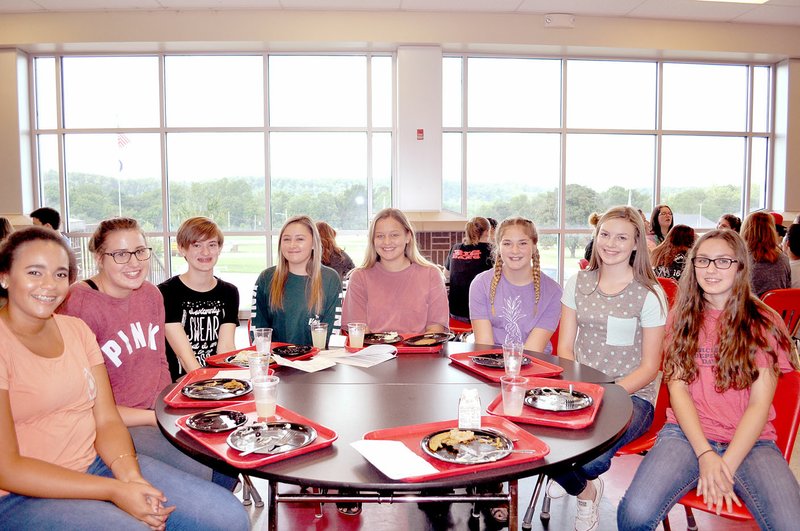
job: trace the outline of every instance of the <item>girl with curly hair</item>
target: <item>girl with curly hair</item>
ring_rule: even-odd
[[[694,243],[695,237],[695,231],[691,227],[679,224],[674,226],[669,232],[664,242],[655,248],[651,253],[650,258],[656,277],[669,278],[679,281],[684,268],[687,254]]]
[[[754,212],[746,217],[741,229],[741,235],[745,242],[750,256],[751,287],[756,296],[760,297],[769,290],[787,288],[791,287],[791,269],[788,258],[782,251],[779,245],[774,218],[766,212]]]

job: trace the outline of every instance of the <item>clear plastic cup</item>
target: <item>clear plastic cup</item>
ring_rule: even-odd
[[[271,356],[262,354],[256,351],[249,351],[247,359],[250,372],[251,380],[252,381],[258,378],[269,376],[270,372],[269,365]]]
[[[523,356],[523,344],[516,342],[504,342],[502,346],[503,351],[505,372],[509,376],[517,376],[520,374]]]
[[[252,382],[258,419],[266,419],[276,416],[276,411],[278,391],[278,384],[281,380],[276,376],[264,376],[253,380]]]
[[[323,351],[326,347],[327,341],[328,323],[319,322],[315,322],[310,325],[313,346]]]
[[[271,344],[272,328],[257,328],[253,331],[254,337],[254,344],[256,347],[256,351],[260,354],[269,356],[271,353]]]
[[[366,323],[354,322],[356,323],[349,323],[348,328],[349,346],[353,348],[363,348],[364,337],[366,329]]]
[[[501,390],[502,394],[503,410],[506,415],[518,416],[522,413],[524,397],[527,387],[528,379],[524,377],[506,375],[501,378]]]

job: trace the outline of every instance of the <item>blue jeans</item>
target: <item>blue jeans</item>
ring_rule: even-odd
[[[659,434],[656,443],[641,463],[631,484],[620,503],[617,516],[619,531],[655,529],[672,507],[687,493],[696,489],[699,476],[699,466],[692,447],[677,424],[666,424]],[[758,440],[734,474],[734,490],[738,498],[748,509],[761,529],[776,530],[798,529],[800,522],[800,486],[774,442]],[[721,456],[727,448],[728,444],[708,440],[712,448]]]
[[[598,478],[610,468],[612,459],[619,448],[641,436],[649,429],[653,421],[654,409],[651,403],[636,396],[631,396],[633,408],[632,416],[629,426],[621,438],[608,450],[593,460],[583,465],[577,465],[564,474],[553,476],[553,480],[563,487],[568,494],[575,496],[581,493],[586,488],[588,481]]]
[[[232,494],[221,487],[210,482],[199,480],[195,477],[145,455],[139,455],[139,464],[143,477],[167,496],[167,506],[176,506],[176,510],[167,518],[167,531],[229,530],[246,531],[250,528],[249,517],[242,505]],[[0,498],[0,529],[35,530],[50,529],[92,531],[111,530],[118,531],[147,531],[149,527],[110,502],[94,500],[36,498],[14,494],[9,494]],[[98,456],[87,470],[87,474],[112,478],[112,473]]]
[[[189,456],[181,451],[168,441],[156,426],[138,426],[128,428],[137,452],[137,454],[151,457],[178,469],[207,481],[212,481],[226,489],[231,491],[238,481],[236,476],[227,475],[212,469]]]

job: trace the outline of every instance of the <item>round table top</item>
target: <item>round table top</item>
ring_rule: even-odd
[[[590,459],[611,445],[627,427],[632,413],[631,401],[626,391],[615,384],[605,384],[605,393],[594,423],[584,429],[566,429],[527,424],[518,425],[549,445],[550,453],[541,460],[471,474],[415,483],[390,480],[367,461],[349,444],[374,430],[456,419],[459,396],[464,388],[477,388],[484,410],[500,393],[499,385],[449,363],[447,353],[481,350],[486,346],[448,342],[443,352],[435,354],[399,354],[396,359],[368,368],[339,365],[313,374],[282,366],[275,371],[281,378],[278,404],[337,432],[338,438],[332,446],[255,469],[246,469],[249,475],[297,485],[366,490],[417,490],[421,488],[460,487],[470,484],[507,481]],[[169,388],[159,398],[156,410],[159,425],[167,437],[183,451],[208,464],[225,468],[225,462],[179,429],[175,423],[176,418],[201,410],[179,409],[165,406],[163,399]],[[579,364],[551,356],[536,355],[564,367],[561,379],[602,383],[608,379],[603,373]]]

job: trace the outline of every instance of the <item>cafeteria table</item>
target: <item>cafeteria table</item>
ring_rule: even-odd
[[[450,363],[448,354],[478,351],[496,347],[449,342],[440,353],[400,354],[394,359],[369,368],[361,368],[340,364],[322,371],[307,373],[289,367],[279,367],[275,372],[281,378],[278,401],[280,405],[337,432],[338,438],[332,446],[261,467],[233,470],[218,456],[180,430],[176,424],[178,417],[201,410],[168,407],[162,400],[172,387],[163,391],[156,408],[158,424],[167,438],[181,450],[201,461],[221,469],[266,479],[269,483],[268,520],[270,530],[277,530],[277,503],[282,502],[319,502],[354,501],[374,503],[440,501],[445,498],[454,502],[480,501],[509,503],[509,529],[517,529],[517,479],[556,472],[574,464],[588,461],[612,445],[626,429],[632,414],[631,401],[623,388],[610,382],[604,373],[572,361],[530,352],[525,353],[563,367],[563,372],[556,379],[601,383],[605,391],[594,422],[584,429],[568,429],[528,424],[518,425],[550,446],[549,454],[541,459],[465,475],[415,482],[395,481],[384,475],[349,445],[352,441],[361,440],[364,434],[374,430],[456,419],[459,398],[463,388],[477,388],[484,410],[500,393],[499,385]],[[509,482],[508,493],[461,494],[428,496],[422,491],[455,489],[502,483]],[[322,489],[322,493],[278,494],[277,483]],[[355,490],[356,494],[326,494],[328,490]]]

